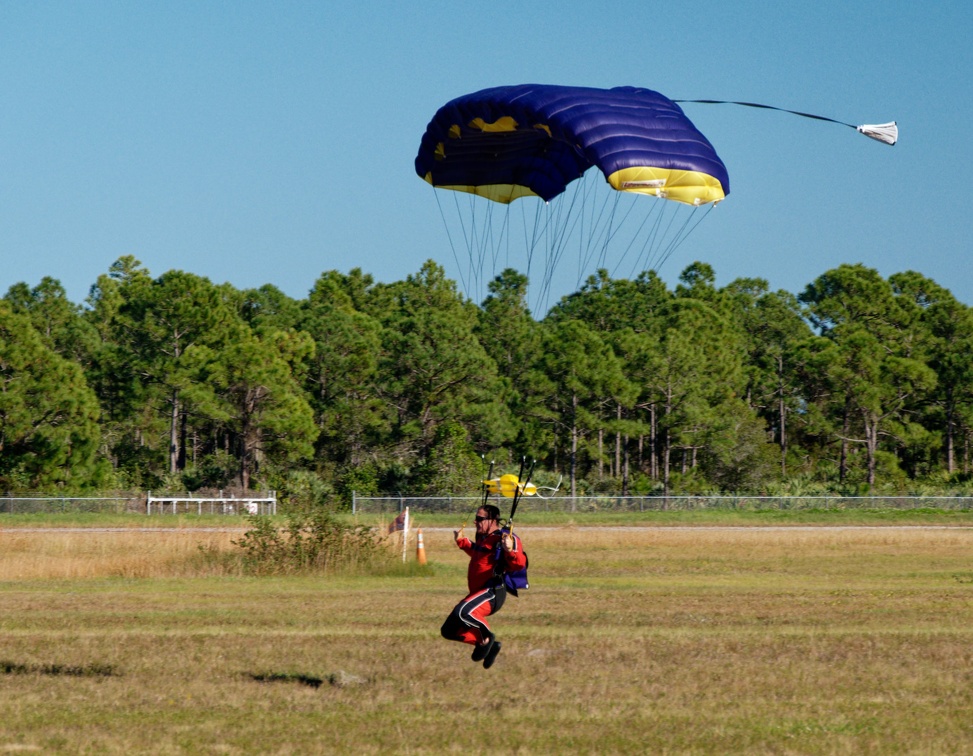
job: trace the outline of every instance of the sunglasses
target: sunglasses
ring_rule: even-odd
[[[478,523],[480,522],[493,520],[492,519],[492,518],[485,516],[475,516],[474,520]]]

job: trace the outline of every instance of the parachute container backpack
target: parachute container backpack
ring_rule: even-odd
[[[502,578],[507,591],[516,597],[519,590],[525,590],[529,589],[528,571],[529,565],[529,557],[525,554],[527,562],[524,568],[512,571],[504,571],[500,566],[502,563],[502,557],[501,553],[502,547],[499,543],[496,548],[495,559],[497,566],[497,577]],[[509,534],[510,530],[508,527],[503,527],[500,532],[504,534]]]
[[[658,92],[637,87],[597,88],[529,84],[491,88],[458,97],[441,107],[427,126],[414,162],[417,175],[436,188],[473,196],[468,203],[454,202],[463,214],[455,236],[464,240],[471,257],[467,274],[471,281],[510,265],[531,277],[531,266],[540,267],[540,286],[547,288],[556,262],[577,247],[579,280],[601,267],[626,274],[637,273],[663,261],[696,225],[688,220],[698,208],[710,208],[729,194],[729,174],[714,148],[676,103]],[[508,206],[517,199],[535,205],[534,213],[524,210],[521,224],[507,212],[497,224],[489,207]],[[625,202],[638,194],[669,202]],[[624,221],[635,227],[630,237],[619,232]],[[685,218],[669,213],[679,207],[688,208]],[[458,263],[457,242],[446,224]],[[593,182],[579,181],[592,167]]]

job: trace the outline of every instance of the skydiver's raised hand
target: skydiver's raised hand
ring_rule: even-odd
[[[454,532],[454,540],[457,542],[463,538],[464,538],[464,529],[462,526],[459,530],[455,531]]]
[[[505,533],[502,537],[501,541],[503,549],[508,552],[512,550],[514,546],[514,542],[512,537],[509,533]]]

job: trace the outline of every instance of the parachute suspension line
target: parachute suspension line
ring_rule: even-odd
[[[480,286],[479,270],[482,269],[482,245],[479,240],[482,236],[479,229],[483,221],[479,208],[472,200],[472,195],[467,195],[464,199],[470,208],[468,216],[470,220],[468,250],[469,254],[468,273],[472,289],[467,296],[475,296]],[[489,211],[489,206],[481,212],[485,213]]]
[[[560,208],[564,220],[559,219],[557,226],[559,235],[556,245],[552,247],[549,262],[551,276],[568,250],[577,245],[577,271],[576,288],[580,288],[592,254],[593,241],[600,228],[613,192],[605,192],[604,201],[598,202],[599,187],[608,186],[600,182],[601,174],[596,171],[590,171],[571,184],[570,203],[564,202]]]
[[[584,209],[587,197],[587,188],[582,180],[578,186],[573,187],[570,197],[570,202],[564,201],[559,202],[552,228],[551,242],[548,251],[547,274],[547,289],[549,289],[553,279],[553,274],[569,246],[573,234],[578,232],[579,227],[583,230],[583,221]],[[580,205],[581,210],[575,210]]]
[[[654,256],[654,252],[664,244],[672,223],[672,219],[663,229],[667,208],[673,216],[679,210],[670,202],[655,202],[647,214],[639,231],[651,221],[651,225],[645,233],[639,254],[632,266],[632,276],[640,268],[644,270],[650,267]],[[615,276],[624,258],[624,254],[612,271],[610,275]],[[637,235],[632,238],[630,248],[638,239]],[[633,204],[641,199],[633,198]]]
[[[471,193],[464,198],[470,205],[465,211],[459,203],[464,200],[459,193],[454,193],[454,199],[459,226],[462,230],[468,257],[466,264],[462,266],[457,262],[465,292],[469,298],[480,300],[485,296],[487,279],[496,275],[499,255],[508,234],[509,206],[498,222],[495,204],[481,202]],[[457,257],[454,248],[454,259]]]
[[[705,211],[701,213],[695,222],[669,251],[663,260],[664,263],[668,256],[675,252],[682,244],[708,216],[715,208],[715,204],[710,204],[706,206]],[[697,214],[698,208],[694,208],[693,212],[690,216],[690,220]]]
[[[526,260],[526,271],[523,271],[528,278],[528,288],[530,280],[530,271],[532,260],[532,248],[530,242],[530,234],[528,230],[528,224],[525,203],[518,203],[520,214],[521,225],[523,233],[523,238]]]
[[[579,269],[590,259],[591,241],[594,237],[598,226],[598,219],[604,214],[607,200],[599,204],[595,200],[595,192],[596,186],[589,181],[582,179],[583,185],[582,219],[587,222],[587,232],[583,222],[579,238]]]
[[[527,270],[525,274],[528,278],[528,286],[533,289],[534,277],[533,273],[535,269],[534,262],[534,256],[539,244],[546,234],[546,227],[549,220],[549,204],[542,201],[534,202],[533,226],[528,225],[526,212],[524,213],[525,243],[527,247]]]
[[[667,234],[667,230],[663,230],[663,226],[666,216],[666,210],[669,209],[673,215],[677,212],[679,208],[667,202],[654,204],[651,215],[652,224],[645,238],[639,258],[633,266],[633,271],[640,267],[644,270],[654,267],[656,252],[663,244]],[[666,225],[666,229],[671,226],[671,222]]]
[[[590,264],[592,257],[596,260],[595,269],[603,267],[606,253],[612,239],[619,229],[615,222],[619,206],[620,196],[616,191],[607,195],[598,219],[598,225],[591,228],[594,234],[589,240],[584,258],[579,260],[578,279],[576,286],[580,288],[584,273]]]
[[[512,232],[511,229],[511,208],[509,204],[505,208],[502,231],[503,261],[503,269],[510,267],[510,244]],[[497,261],[495,257],[494,264],[494,276],[498,274],[497,267]]]
[[[527,247],[528,268],[526,272],[531,290],[537,294],[531,294],[531,306],[535,311],[540,307],[546,310],[546,303],[549,296],[557,261],[562,254],[570,228],[569,223],[576,224],[578,220],[571,211],[577,200],[576,190],[573,190],[570,204],[563,195],[548,202],[538,199],[535,205],[533,228],[528,232],[525,213],[525,243]],[[535,270],[534,257],[541,248],[545,253],[543,268],[536,272],[536,276],[531,276],[531,271]]]
[[[454,197],[456,212],[462,232],[467,251],[466,276],[464,277],[467,296],[475,296],[475,289],[477,285],[477,279],[475,275],[476,266],[474,262],[478,254],[478,245],[476,241],[479,214],[477,205],[472,202],[472,196],[468,195],[464,197],[455,192]],[[469,207],[468,211],[461,209],[460,202],[465,199]]]
[[[653,251],[646,262],[645,266],[658,270],[671,253],[672,242],[677,238],[688,222],[688,217],[691,217],[691,212],[687,214],[687,220],[677,232],[673,233],[672,229],[683,207],[672,206],[664,230],[661,229],[664,215],[660,214],[657,232],[658,236],[658,243],[653,244]]]
[[[606,267],[607,261],[607,253],[609,244],[628,224],[629,219],[636,207],[637,198],[629,198],[635,200],[628,203],[630,204],[613,232],[609,226],[610,233],[606,233],[605,243],[602,247],[597,267],[602,268]],[[622,254],[621,260],[638,237],[639,233],[652,214],[651,212],[643,218],[643,222],[639,225],[626,248],[626,252]],[[617,192],[614,198],[614,204],[611,220],[613,224],[617,214],[618,206],[622,199]]]
[[[674,103],[727,104],[783,112],[806,118],[842,125],[851,128],[868,137],[889,145],[894,145],[898,139],[898,130],[896,121],[881,124],[868,125],[870,124],[856,125],[828,117],[757,103],[735,101],[696,99],[688,99],[684,100],[676,99]]]
[[[610,275],[614,277],[626,258],[638,241],[643,239],[630,276],[634,277],[638,271],[639,266],[654,236],[650,233],[645,233],[645,227],[653,220],[653,229],[657,224],[656,217],[660,214],[659,207],[660,203],[656,201],[652,203],[650,210],[644,216],[636,231],[632,236],[624,251],[620,256]],[[641,201],[641,197],[635,201]]]
[[[660,268],[698,225],[708,212],[703,214],[697,219],[696,223],[690,226],[692,220],[696,214],[698,209],[697,207],[693,207],[691,211],[687,215],[685,220],[677,232],[673,235],[668,243],[660,252],[655,267]],[[675,221],[675,215],[672,220]],[[712,205],[708,207],[711,209]]]
[[[469,290],[466,279],[463,275],[463,269],[460,263],[450,229],[450,224],[447,219],[443,208],[439,198],[439,194],[436,188],[432,187],[447,236],[456,267],[459,274],[465,292],[469,295]],[[456,213],[459,215],[462,223],[462,213]],[[458,199],[453,196],[454,202]]]
[[[598,258],[600,263],[604,258],[604,251],[607,247],[620,196],[617,192],[606,192],[603,200],[599,203],[591,202],[591,212],[589,230],[579,238],[579,258],[577,287],[581,285],[585,270],[589,269],[590,263],[596,249],[600,247],[602,251]],[[589,188],[589,195],[597,192],[597,184]]]
[[[495,203],[488,203],[485,207],[485,213],[482,225],[478,259],[478,268],[476,272],[476,287],[479,300],[485,293],[485,276],[491,275],[490,270],[495,272],[498,246],[502,238],[502,231],[500,239],[496,238],[495,230],[496,226],[495,217]],[[487,266],[488,259],[491,266],[488,271]]]
[[[538,302],[543,310],[547,309],[556,261],[559,256],[558,246],[561,235],[562,218],[564,217],[563,208],[564,202],[556,200],[544,204],[543,248],[545,253],[544,266],[541,277],[539,291]]]
[[[600,204],[596,200],[596,194],[597,184],[587,177],[595,172],[590,172],[580,182],[579,192],[582,192],[582,209],[579,214],[582,218],[582,225],[579,233],[578,246],[579,250],[578,259],[578,267],[579,275],[584,269],[590,259],[593,240],[599,227],[600,220],[604,215],[607,206],[608,194]],[[587,226],[585,231],[585,221]]]
[[[539,199],[533,203],[528,199],[516,203],[520,210],[520,222],[526,261],[526,270],[520,271],[527,277],[529,290],[533,289],[535,285],[532,275],[535,252],[546,233],[548,204]],[[527,209],[531,203],[534,209],[532,222],[528,217]],[[513,234],[512,229],[508,234],[508,243]]]
[[[483,291],[483,278],[488,256],[493,257],[489,252],[492,242],[493,213],[494,209],[493,203],[484,203],[476,202],[476,197],[470,193],[468,200],[471,208],[472,226],[471,233],[474,243],[475,254],[470,255],[471,277],[477,299]],[[479,206],[483,207],[482,214],[477,211]]]
[[[584,245],[584,254],[579,256],[577,281],[576,286],[580,286],[584,273],[594,257],[599,264],[604,258],[605,250],[611,238],[620,195],[614,192],[606,195],[596,220],[592,225],[587,239],[581,241]]]
[[[562,202],[556,200],[545,202],[541,206],[541,211],[543,218],[542,226],[541,245],[544,255],[543,268],[539,271],[538,294],[537,300],[539,305],[546,310],[551,287],[553,271],[552,266],[552,253],[557,235],[557,227]]]
[[[704,213],[699,213],[699,208],[695,207],[691,209],[682,225],[678,230],[658,253],[651,256],[642,269],[651,267],[658,271],[675,251],[686,241],[693,232],[712,210],[715,205],[709,204]],[[695,223],[691,222],[696,218]]]
[[[502,217],[500,223],[492,228],[497,231],[497,237],[492,246],[492,271],[491,279],[496,277],[500,271],[500,265],[501,251],[503,250],[502,258],[504,262],[503,268],[507,267],[506,262],[509,257],[509,234],[510,207],[509,204],[502,207]]]

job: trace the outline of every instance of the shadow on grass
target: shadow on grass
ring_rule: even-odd
[[[325,679],[297,673],[246,673],[246,676],[254,681],[262,683],[296,683],[316,689],[325,683]]]
[[[13,675],[39,675],[77,677],[111,677],[120,676],[119,672],[109,665],[94,664],[82,666],[55,664],[24,664],[3,660],[0,663],[0,674]]]
[[[332,687],[340,688],[358,685],[362,685],[368,683],[365,679],[341,670],[338,672],[320,677],[299,673],[288,672],[250,673],[243,673],[247,677],[255,682],[264,683],[295,683],[316,689],[326,684]]]

